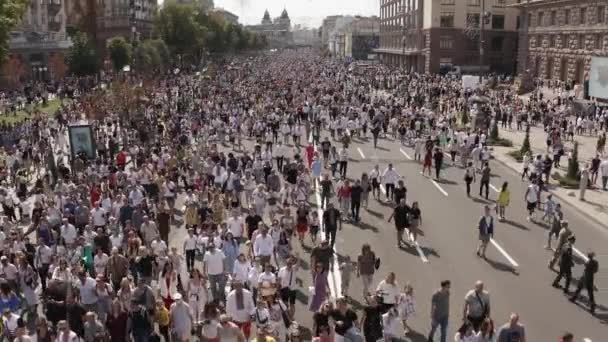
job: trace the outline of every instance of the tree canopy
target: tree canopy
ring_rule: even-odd
[[[8,54],[10,36],[10,32],[17,27],[26,11],[28,2],[27,0],[2,0],[0,3],[0,65],[3,62]]]
[[[79,32],[72,37],[73,45],[69,50],[67,54],[67,62],[70,72],[78,76],[90,75],[96,73],[99,68],[99,62],[97,54],[94,48],[87,38],[86,34]]]
[[[166,44],[173,55],[180,55],[184,58],[196,61],[204,51],[215,53],[236,52],[251,49],[257,49],[265,47],[265,37],[256,35],[240,25],[236,25],[226,21],[220,14],[209,11],[213,4],[212,0],[199,0],[193,4],[180,4],[173,2],[165,2],[164,6],[159,10],[155,22],[155,28],[157,33]]]
[[[128,65],[131,61],[132,55],[132,46],[127,42],[125,38],[121,36],[117,36],[112,38],[107,41],[107,48],[109,56],[113,66],[116,71],[122,70],[124,66]]]

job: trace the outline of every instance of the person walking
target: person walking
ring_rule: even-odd
[[[579,200],[583,201],[587,200],[585,198],[585,194],[588,186],[590,174],[589,173],[588,165],[584,164],[586,165],[581,169],[580,173],[579,190]]]
[[[505,219],[505,214],[506,208],[509,204],[510,200],[510,192],[508,188],[508,182],[504,182],[499,193],[496,202],[497,207],[498,205],[498,212],[499,220],[504,221]]]
[[[443,163],[443,161],[444,153],[437,147],[434,152],[433,157],[434,161],[435,173],[435,177],[436,179],[440,179],[440,173]]]
[[[574,266],[573,255],[573,248],[572,244],[575,242],[575,237],[571,236],[568,241],[561,249],[559,263],[559,272],[552,284],[553,287],[558,288],[560,287],[559,283],[563,277],[565,280],[565,285],[563,290],[565,294],[569,294],[569,289],[572,276],[572,267]]]
[[[441,333],[440,342],[447,342],[447,332],[450,308],[450,290],[451,284],[450,280],[444,280],[440,283],[441,287],[431,296],[431,328],[428,337],[429,342],[434,342],[434,337],[437,327],[440,327]]]
[[[370,288],[373,282],[373,278],[376,270],[379,265],[379,259],[376,258],[375,253],[371,249],[370,245],[366,243],[362,245],[361,250],[361,254],[358,255],[357,262],[357,277],[362,279],[363,294],[363,298],[367,298],[370,294]]]
[[[473,325],[473,329],[478,332],[482,323],[491,314],[490,307],[490,295],[488,291],[484,290],[484,283],[481,281],[477,281],[473,290],[472,289],[465,295],[463,313],[463,320],[468,320]]]
[[[403,234],[405,229],[409,227],[408,221],[408,217],[410,212],[410,208],[406,204],[403,198],[395,208],[392,213],[388,219],[389,223],[394,217],[395,221],[395,226],[397,234],[397,247],[401,248],[403,240]]]
[[[476,172],[472,162],[468,162],[467,166],[465,170],[464,180],[466,185],[466,192],[468,197],[470,197],[471,183],[475,182],[476,174]]]
[[[486,258],[486,253],[487,245],[493,236],[494,232],[494,222],[493,217],[491,214],[490,208],[487,204],[484,207],[484,215],[480,218],[478,222],[479,240],[480,242],[477,249],[476,253],[478,257]]]
[[[323,222],[325,234],[325,239],[329,242],[332,249],[335,243],[336,235],[338,229],[342,230],[342,220],[340,211],[334,208],[333,204],[329,202],[327,210],[323,211]]]
[[[485,187],[485,196],[486,200],[488,199],[489,195],[489,186],[491,174],[491,170],[489,166],[489,163],[485,162],[481,170],[481,175],[479,192],[479,196],[481,197],[484,189]]]
[[[596,306],[594,295],[595,286],[594,285],[594,278],[599,269],[599,264],[595,257],[595,252],[589,252],[587,256],[589,258],[585,264],[583,273],[582,277],[579,281],[576,290],[570,299],[570,301],[575,302],[580,294],[583,288],[586,289],[588,297],[589,303],[589,308],[591,313],[594,314]]]

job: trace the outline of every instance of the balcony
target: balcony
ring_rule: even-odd
[[[46,0],[47,10],[49,18],[50,17],[54,17],[61,10],[62,4],[61,0]]]

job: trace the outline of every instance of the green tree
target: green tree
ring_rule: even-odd
[[[196,18],[199,12],[195,5],[181,4],[171,2],[164,4],[163,8],[159,11],[155,19],[155,28],[159,36],[167,45],[173,54],[180,55],[195,55],[199,53],[204,40],[204,31]]]
[[[94,48],[84,33],[76,33],[72,39],[73,45],[69,50],[67,54],[67,62],[70,72],[78,76],[90,75],[96,73],[99,69],[99,64],[98,57]]]
[[[8,46],[10,38],[10,32],[18,26],[27,8],[28,0],[2,0],[0,3],[0,65],[3,63],[8,54]]]
[[[526,129],[526,134],[524,140],[520,149],[520,154],[522,157],[526,154],[531,151],[531,147],[529,138],[530,132],[530,126],[528,125]]]
[[[108,40],[106,45],[110,59],[116,71],[122,70],[123,67],[131,62],[132,54],[132,46],[127,42],[125,38],[121,36],[117,36]]]
[[[169,68],[171,61],[169,49],[165,43],[159,39],[154,40],[146,40],[138,45],[134,52],[136,62],[139,69],[144,72],[153,73],[160,71],[163,72]]]
[[[567,173],[567,178],[574,179],[578,179],[579,175],[579,171],[578,150],[578,142],[575,142],[573,148],[572,157],[569,159]]]

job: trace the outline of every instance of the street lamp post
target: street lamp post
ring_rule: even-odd
[[[485,34],[484,36],[485,24],[485,0],[481,0],[480,26],[479,41],[479,79],[480,85],[482,82],[483,75],[484,51],[484,42]]]

